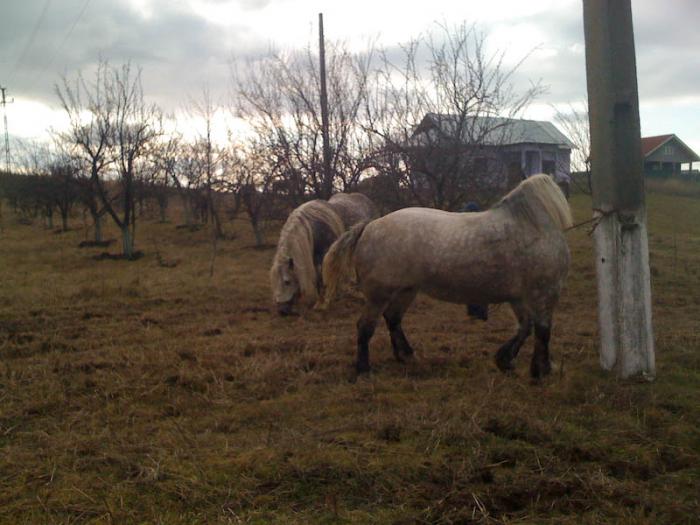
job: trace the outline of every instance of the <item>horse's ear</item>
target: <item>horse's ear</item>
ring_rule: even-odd
[[[288,266],[290,270],[294,268],[294,263],[292,258],[290,257],[288,260]]]

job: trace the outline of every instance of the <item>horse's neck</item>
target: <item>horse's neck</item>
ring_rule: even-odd
[[[297,246],[301,243],[308,243],[309,241],[308,236],[304,234],[304,225],[301,220],[297,217],[294,224],[288,229],[284,238],[280,240],[280,243],[286,253],[290,255],[293,251],[293,247]]]

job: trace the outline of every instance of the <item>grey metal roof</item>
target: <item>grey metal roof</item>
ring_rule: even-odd
[[[433,139],[437,139],[436,132],[445,137],[455,137],[460,130],[464,140],[473,140],[485,145],[511,145],[527,143],[542,144],[550,144],[573,149],[573,143],[550,122],[542,121],[483,116],[462,118],[460,123],[460,117],[455,115],[428,113],[414,132],[414,137],[425,132]]]

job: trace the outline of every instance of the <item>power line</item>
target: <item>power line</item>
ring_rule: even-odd
[[[34,78],[30,84],[28,91],[32,90],[36,84],[51,66],[59,53],[60,53],[72,34],[74,30],[82,18],[89,5],[91,0],[86,0],[74,21],[59,46],[55,47],[54,51],[49,60],[39,73]]]
[[[82,18],[88,7],[91,0],[85,0],[84,4],[61,42],[59,46],[55,47],[51,57],[42,69],[33,79],[28,90],[31,91],[36,84],[47,70],[51,67],[55,59],[67,42]],[[46,0],[38,19],[30,36],[15,64],[9,78],[13,79],[18,68],[25,59],[28,52],[34,43],[39,30],[42,25],[52,1],[53,0]],[[7,87],[1,87],[1,96],[0,103],[3,109],[4,133],[4,143],[6,167],[6,171],[10,173],[11,158],[8,125],[7,118],[6,104],[14,102],[14,99],[7,101],[6,94]]]
[[[27,41],[10,74],[9,81],[13,79],[16,72],[20,64],[24,61],[29,50],[32,46],[45,17],[52,0],[46,0],[46,1],[37,21]]]
[[[6,168],[6,172],[10,174],[10,167],[11,161],[9,139],[8,125],[7,118],[6,105],[8,102],[6,98],[6,87],[0,87],[1,96],[0,103],[3,109],[4,131],[4,144],[5,150]],[[9,102],[11,103],[15,100],[11,100]]]

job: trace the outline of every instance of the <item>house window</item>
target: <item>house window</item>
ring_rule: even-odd
[[[554,160],[543,160],[542,165],[542,172],[547,174],[550,175],[555,175],[556,165]]]
[[[663,153],[666,155],[673,155],[674,151],[673,150],[673,146],[669,145],[665,145],[663,149]]]

